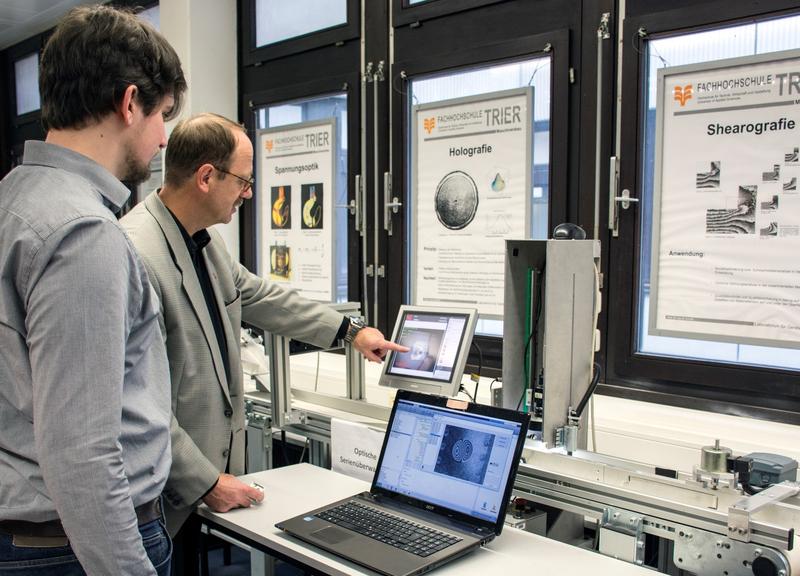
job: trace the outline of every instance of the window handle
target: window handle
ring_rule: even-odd
[[[399,209],[403,205],[398,198],[392,196],[392,178],[390,172],[384,172],[384,228],[390,237],[393,234],[392,215],[398,213]]]

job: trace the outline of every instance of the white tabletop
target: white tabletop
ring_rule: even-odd
[[[312,569],[335,575],[361,575],[375,573],[286,535],[275,527],[275,523],[337,500],[369,489],[368,483],[308,464],[300,464],[251,474],[242,478],[249,482],[258,482],[265,490],[265,499],[261,505],[220,514],[212,512],[203,505],[197,512],[202,518],[236,533],[243,543],[259,545],[278,554],[296,560]],[[436,570],[438,576],[485,576],[489,574],[512,574],[525,572],[526,566],[542,574],[609,576],[641,576],[654,574],[650,570],[526,532],[506,527],[500,536],[487,545]]]

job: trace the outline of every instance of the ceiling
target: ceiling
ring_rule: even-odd
[[[97,1],[87,0],[0,0],[0,50],[4,49],[50,28],[71,8],[77,5],[98,3]]]

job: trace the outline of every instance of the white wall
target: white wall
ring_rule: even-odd
[[[236,0],[160,0],[160,23],[161,31],[176,50],[181,59],[189,86],[181,118],[203,112],[213,112],[237,121],[237,39]],[[230,224],[214,226],[222,236],[232,257],[239,260],[239,217],[237,212]]]

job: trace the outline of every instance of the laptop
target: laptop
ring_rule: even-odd
[[[406,390],[398,390],[370,491],[347,498],[278,523],[276,527],[308,543],[387,576],[409,576],[426,572],[486,544],[502,532],[507,506],[529,423],[529,414]]]

